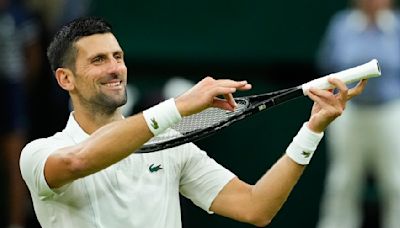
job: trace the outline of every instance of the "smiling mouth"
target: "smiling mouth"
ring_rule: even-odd
[[[122,80],[117,80],[119,81],[114,80],[113,81],[105,82],[107,83],[102,83],[102,85],[108,88],[113,89],[121,89],[123,84]]]
[[[102,84],[108,87],[114,87],[119,86],[123,83],[120,81],[118,82],[113,82]]]

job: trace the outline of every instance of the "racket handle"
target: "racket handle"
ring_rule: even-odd
[[[307,95],[310,87],[322,89],[331,89],[335,87],[329,83],[327,79],[330,78],[336,78],[341,80],[346,84],[350,83],[364,79],[381,76],[381,72],[378,60],[374,59],[369,62],[355,67],[351,68],[335,73],[330,74],[326,76],[312,80],[302,85],[301,86],[304,95]]]

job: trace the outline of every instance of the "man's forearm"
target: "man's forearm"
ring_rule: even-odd
[[[108,124],[94,132],[91,137],[79,144],[74,146],[64,148],[49,156],[46,162],[44,173],[47,182],[50,187],[55,188],[60,187],[74,180],[91,174],[101,170],[123,159],[139,148],[153,136],[148,127],[141,113],[128,118]]]
[[[82,143],[81,149],[76,155],[84,157],[89,168],[87,170],[88,174],[101,170],[119,161],[128,156],[154,136],[150,131],[144,119],[142,114],[137,114],[137,115],[118,121],[111,123],[101,128],[91,135],[90,139]]]
[[[258,211],[268,218],[268,220],[272,220],[272,219],[280,209],[288,197],[293,188],[301,176],[305,168],[305,166],[297,164],[290,158],[286,154],[281,157],[261,179],[253,186],[252,193],[253,202],[255,203],[256,211]]]

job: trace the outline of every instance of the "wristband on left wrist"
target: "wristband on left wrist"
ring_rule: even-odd
[[[316,133],[310,130],[307,126],[307,121],[302,127],[298,133],[293,139],[293,140],[287,148],[286,153],[289,157],[297,163],[302,165],[306,165],[310,163],[312,157],[318,145],[324,134],[323,132],[319,133]]]

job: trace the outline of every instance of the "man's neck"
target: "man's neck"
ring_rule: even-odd
[[[120,107],[114,111],[114,112],[110,114],[102,113],[98,112],[94,113],[84,109],[75,109],[73,114],[75,119],[80,126],[86,133],[90,135],[98,129],[105,125],[114,121],[120,120],[124,119],[123,118]]]

